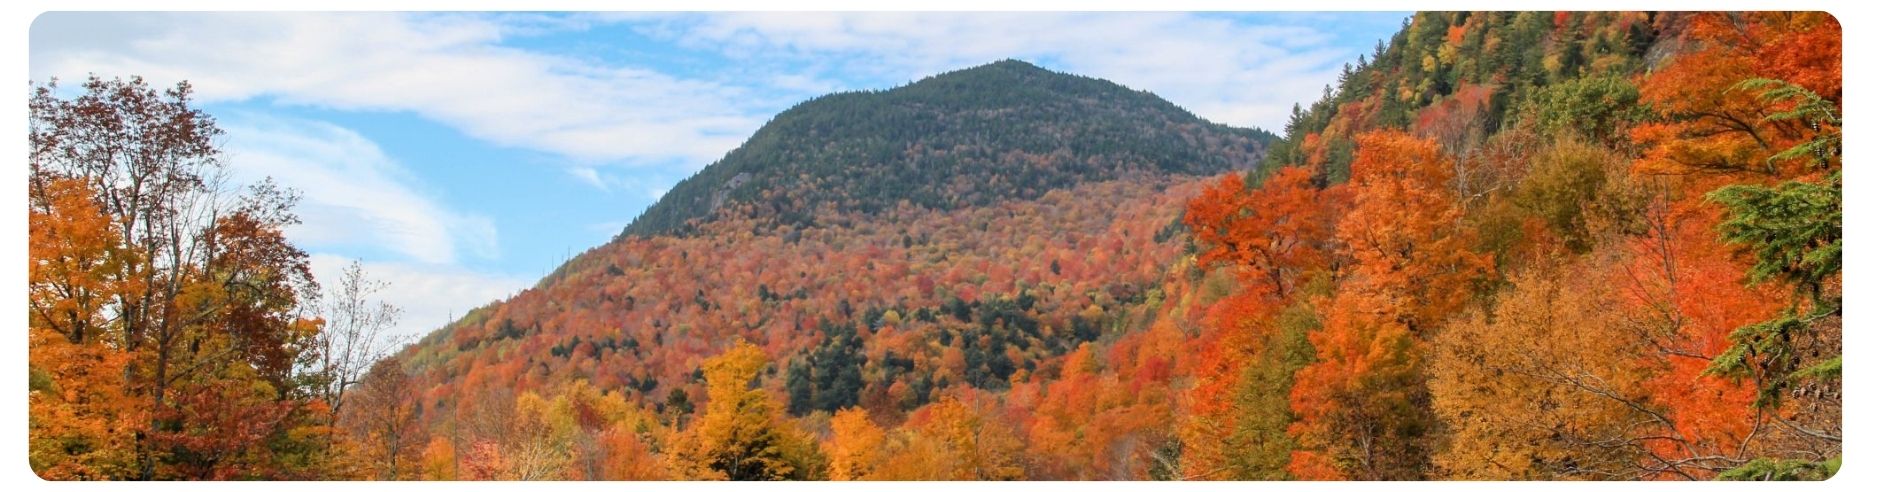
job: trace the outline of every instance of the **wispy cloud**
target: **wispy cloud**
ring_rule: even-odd
[[[224,150],[234,174],[241,180],[254,182],[267,176],[304,194],[297,210],[304,222],[285,231],[297,243],[311,249],[385,250],[414,261],[431,264],[453,264],[466,253],[485,258],[498,256],[496,228],[487,217],[457,212],[424,192],[405,168],[387,156],[375,143],[352,131],[327,123],[242,113],[222,122],[228,134]]]
[[[1317,14],[1291,14],[1258,21],[1190,13],[907,13],[762,13],[547,15],[232,13],[48,13],[33,24],[30,73],[35,78],[82,76],[86,73],[141,74],[158,81],[191,79],[206,100],[263,100],[344,110],[411,112],[491,143],[552,153],[583,167],[629,163],[695,168],[722,156],[786,103],[868,82],[883,86],[1003,58],[1027,58],[1154,92],[1215,121],[1278,129],[1293,102],[1310,100],[1360,50],[1334,47],[1336,34],[1320,27],[1334,22]],[[611,29],[660,42],[654,48],[719,58],[691,76],[638,63],[561,53],[548,42],[524,50],[506,41],[581,32],[610,34]]]
[[[501,22],[489,16],[416,14],[206,13],[49,13],[39,18],[32,30],[30,74],[35,78],[138,74],[159,82],[189,79],[207,102],[268,97],[280,103],[312,105],[343,110],[412,112],[495,144],[550,152],[581,162],[671,163],[679,160],[706,163],[737,144],[761,122],[736,104],[744,100],[744,89],[634,67],[597,65],[573,58],[506,47],[500,41],[523,30],[562,28],[553,22]]]
[[[636,15],[622,19],[631,29],[696,49],[716,51],[742,65],[766,66],[773,70],[800,70],[795,77],[777,81],[781,89],[824,87],[805,73],[820,70],[828,75],[911,80],[942,71],[1012,57],[1044,61],[1081,74],[1096,76],[1157,93],[1210,119],[1231,124],[1279,129],[1293,103],[1314,97],[1358,51],[1333,47],[1335,35],[1313,25],[1243,22],[1227,17],[1185,13],[723,13],[664,16]]]
[[[583,182],[599,190],[609,190],[609,186],[603,179],[596,168],[588,167],[573,167],[567,169],[569,174]]]

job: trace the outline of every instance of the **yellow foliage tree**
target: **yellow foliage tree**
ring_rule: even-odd
[[[421,479],[426,480],[457,480],[457,466],[455,452],[451,441],[443,436],[435,436],[424,449],[421,456]]]
[[[886,465],[867,478],[878,480],[1016,480],[1025,478],[1023,463],[1024,446],[1016,431],[990,412],[965,401],[955,395],[916,410],[894,444]]]
[[[670,444],[671,471],[675,478],[693,480],[807,480],[823,476],[823,463],[813,440],[786,423],[782,407],[763,391],[750,385],[768,361],[761,349],[745,341],[739,341],[736,346],[705,362],[704,374],[708,384],[708,402],[689,428],[675,436]]]
[[[824,447],[830,459],[828,479],[839,481],[858,480],[868,476],[876,470],[884,459],[883,445],[886,439],[886,432],[871,421],[867,412],[859,407],[837,411],[829,423],[834,437]]]
[[[1449,436],[1432,458],[1443,478],[1531,480],[1552,479],[1621,479],[1631,477],[1639,452],[1634,439],[1635,421],[1657,415],[1638,414],[1637,403],[1648,398],[1641,381],[1648,376],[1636,358],[1642,354],[1641,339],[1608,292],[1598,288],[1593,274],[1529,271],[1516,281],[1516,288],[1500,296],[1492,316],[1450,323],[1438,334],[1429,382],[1436,412]]]

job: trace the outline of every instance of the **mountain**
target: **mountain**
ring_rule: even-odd
[[[766,359],[758,385],[779,397],[787,414],[801,417],[859,407],[877,422],[894,425],[922,406],[984,391],[1003,391],[1018,380],[1056,378],[1059,357],[1144,330],[1166,303],[1160,284],[1187,271],[1174,268],[1189,244],[1180,221],[1184,201],[1200,191],[1210,175],[1251,168],[1275,139],[1270,133],[1210,123],[1153,95],[1098,79],[1053,72],[1014,60],[943,74],[887,91],[836,94],[811,100],[778,115],[737,150],[680,184],[614,240],[575,257],[529,290],[479,309],[425,337],[394,357],[425,387],[422,421],[462,450],[472,442],[516,442],[514,408],[570,391],[600,391],[626,402],[653,427],[686,426],[709,399],[708,360],[741,344],[755,344]]]
[[[831,94],[799,104],[773,118],[741,146],[679,184],[626,227],[623,236],[647,236],[690,232],[696,223],[724,215],[763,217],[774,223],[806,227],[825,214],[878,213],[907,203],[934,211],[983,206],[1011,199],[1034,199],[1049,190],[1114,179],[1135,173],[1209,175],[1255,164],[1274,137],[1271,133],[1211,123],[1151,93],[1133,90],[1105,80],[1054,72],[1020,61],[1008,60],[937,75],[894,89]]]
[[[1838,132],[1837,23],[1819,13],[1422,12],[1309,107],[1292,112],[1286,139],[1210,124],[1145,93],[1011,61],[945,74],[889,91],[824,96],[783,113],[732,154],[681,185],[615,240],[576,257],[532,289],[475,311],[410,347],[395,359],[418,381],[423,422],[447,477],[539,476],[543,465],[570,477],[924,479],[1680,479],[1829,476],[1839,463]],[[1813,267],[1788,273],[1768,269],[1805,250]],[[1797,305],[1832,310],[1803,318]]]

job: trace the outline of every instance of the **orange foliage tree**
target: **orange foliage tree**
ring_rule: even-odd
[[[1643,458],[1647,433],[1660,431],[1642,424],[1670,418],[1664,410],[1650,404],[1648,360],[1653,355],[1613,291],[1609,270],[1587,263],[1578,268],[1529,270],[1516,279],[1516,288],[1499,295],[1492,317],[1475,316],[1448,324],[1437,336],[1427,383],[1446,438],[1431,458],[1441,478],[1515,480],[1574,479],[1625,479],[1647,476]]]
[[[1237,175],[1225,175],[1189,202],[1183,218],[1204,248],[1197,257],[1198,263],[1205,266],[1229,264],[1241,279],[1253,285],[1258,294],[1279,299],[1289,296],[1308,273],[1326,266],[1331,262],[1328,245],[1339,209],[1333,188],[1324,191],[1316,186],[1311,168],[1296,166],[1281,169],[1265,180],[1258,189],[1249,189]]]
[[[1380,131],[1357,136],[1353,179],[1356,190],[1352,209],[1339,221],[1337,234],[1351,260],[1341,276],[1334,298],[1323,305],[1322,327],[1308,334],[1316,360],[1298,374],[1291,396],[1292,408],[1300,418],[1289,430],[1305,449],[1296,453],[1291,467],[1302,478],[1412,479],[1424,476],[1431,419],[1423,379],[1423,336],[1466,305],[1477,282],[1490,273],[1490,258],[1475,252],[1459,218],[1462,213],[1450,186],[1453,169],[1435,144],[1399,133]]]
[[[1723,12],[1691,16],[1684,37],[1693,47],[1640,81],[1642,99],[1663,117],[1634,129],[1631,136],[1646,149],[1637,162],[1637,171],[1647,174],[1713,174],[1770,179],[1795,178],[1820,169],[1820,163],[1807,159],[1774,159],[1776,155],[1822,129],[1805,118],[1771,118],[1783,109],[1782,102],[1765,97],[1762,90],[1742,84],[1751,79],[1773,79],[1801,86],[1840,107],[1840,25],[1831,15],[1821,12]]]
[[[1202,268],[1228,267],[1241,287],[1212,306],[1203,320],[1209,331],[1199,341],[1206,354],[1193,371],[1196,383],[1189,393],[1188,420],[1183,427],[1185,476],[1203,478],[1239,476],[1238,455],[1253,453],[1252,443],[1238,442],[1243,433],[1235,432],[1236,422],[1247,409],[1238,408],[1236,397],[1248,366],[1259,363],[1278,364],[1282,361],[1258,361],[1264,340],[1275,334],[1268,324],[1310,276],[1328,269],[1334,261],[1332,244],[1334,224],[1348,199],[1348,187],[1318,188],[1311,167],[1295,166],[1280,169],[1253,190],[1233,175],[1222,177],[1189,203],[1184,216],[1202,250],[1196,260]]]
[[[141,424],[145,410],[134,397],[122,375],[133,355],[100,340],[111,335],[107,309],[122,284],[114,277],[130,252],[120,248],[108,221],[82,180],[60,179],[42,183],[39,203],[29,211],[29,316],[29,460],[34,470],[47,479],[108,479],[133,475],[136,449],[132,437]]]

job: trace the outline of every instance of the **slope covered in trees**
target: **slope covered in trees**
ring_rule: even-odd
[[[940,210],[989,205],[1012,199],[1035,199],[1045,192],[1081,183],[1114,180],[1133,173],[1209,175],[1251,165],[1275,137],[1270,133],[1210,123],[1148,92],[1135,91],[1105,80],[1053,72],[1024,62],[1009,60],[937,75],[888,90],[836,93],[804,102],[774,117],[742,145],[673,188],[625,228],[624,235],[646,236],[694,231],[693,224],[724,215],[760,218],[771,224],[808,226],[823,217],[856,213],[875,214],[905,204]]]
[[[1840,103],[1838,24],[1822,13],[1422,13],[1305,111],[1297,107],[1286,138],[1244,183],[1232,180],[1191,201],[1189,223],[1206,252],[1196,257],[1204,268],[1232,270],[1251,293],[1218,302],[1239,316],[1205,319],[1226,332],[1219,364],[1198,368],[1194,391],[1210,402],[1186,423],[1208,427],[1183,443],[1183,468],[1206,477],[1333,479],[1820,479],[1839,466]]]
[[[647,412],[656,423],[640,434],[654,453],[668,453],[666,431],[689,428],[716,397],[708,362],[736,343],[753,343],[763,358],[759,380],[781,414],[823,423],[830,413],[853,408],[881,427],[899,423],[918,410],[969,392],[1002,391],[1018,381],[1055,374],[1059,367],[1048,362],[1096,340],[1114,338],[1144,325],[1163,295],[1155,290],[1172,259],[1183,252],[1185,237],[1175,214],[1200,185],[1192,178],[1147,176],[1050,191],[1039,199],[941,213],[909,207],[874,218],[859,218],[847,225],[768,229],[753,219],[724,219],[689,237],[632,238],[611,243],[576,258],[537,287],[483,309],[424,339],[400,356],[422,387],[430,433],[449,438],[461,453],[478,441],[504,445],[516,439],[509,427],[481,422],[506,422],[521,398],[578,383],[610,393]]]
[[[1025,472],[1024,444],[991,395],[1066,370],[1050,361],[1145,327],[1164,299],[1158,286],[1187,243],[1179,212],[1204,176],[1252,165],[1272,138],[1266,133],[1210,124],[1156,97],[1100,80],[1055,73],[1020,62],[1006,61],[933,77],[895,90],[821,97],[778,116],[743,147],[675,189],[617,240],[577,257],[527,292],[475,312],[422,340],[398,357],[422,388],[424,428],[455,461],[449,476],[536,476],[516,424],[521,405],[573,387],[641,411],[648,423],[618,438],[639,442],[647,478],[1050,477]],[[852,415],[850,432],[880,435],[876,450],[849,443],[855,461],[817,471],[813,445],[787,455],[745,456],[745,447],[780,450],[810,433],[830,443],[829,415]],[[594,446],[613,424],[599,421],[561,434],[553,448]],[[711,375],[719,370],[761,382],[757,392],[732,397]],[[564,478],[603,478],[594,458],[566,456]],[[982,433],[1012,439],[1016,456],[993,459]],[[686,224],[661,222],[677,210],[692,214]],[[496,469],[472,467],[473,457],[498,463]],[[712,364],[736,356],[741,370]],[[910,467],[879,470],[866,461]],[[956,471],[962,459],[984,464]]]
[[[626,454],[563,454],[563,477],[596,478],[616,466],[649,478],[1010,479],[1800,479],[1828,477],[1839,464],[1838,27],[1824,14],[1420,13],[1370,60],[1348,67],[1338,89],[1294,116],[1289,135],[1246,175],[1207,179],[1138,174],[975,207],[940,207],[911,201],[882,210],[824,207],[814,221],[785,221],[757,209],[701,223],[686,237],[632,235],[578,258],[536,288],[445,329],[402,356],[425,387],[429,429],[442,454],[465,457],[436,477],[471,477],[492,466],[523,477],[517,417],[542,394],[597,393],[635,411],[573,428],[556,448],[584,450],[630,433]],[[740,396],[714,388],[731,363],[756,376]],[[824,181],[823,189],[852,190],[845,181]]]
[[[1302,479],[1826,479],[1841,463],[1841,93],[1837,22],[1821,13],[1420,13],[1313,105],[1294,112],[1287,139],[1256,157],[1221,130],[1145,95],[1087,99],[1083,94],[1127,93],[1112,85],[1008,62],[935,77],[898,90],[816,99],[776,120],[741,149],[674,192],[668,209],[568,263],[528,291],[479,309],[373,366],[285,374],[281,360],[323,359],[301,344],[236,362],[218,348],[301,339],[377,318],[336,303],[316,322],[291,295],[299,260],[269,227],[287,218],[219,221],[248,246],[227,248],[205,236],[206,268],[151,263],[146,236],[126,235],[114,190],[71,170],[33,174],[33,258],[32,281],[34,470],[52,477],[184,477],[361,477],[443,479]],[[177,268],[182,305],[216,307],[173,332],[195,342],[146,335],[167,318],[110,316],[161,292],[130,275]],[[167,389],[166,354],[188,355],[192,372]],[[354,392],[329,391],[336,377],[361,382]],[[61,106],[42,94],[48,123]],[[126,427],[153,437],[127,441]]]

